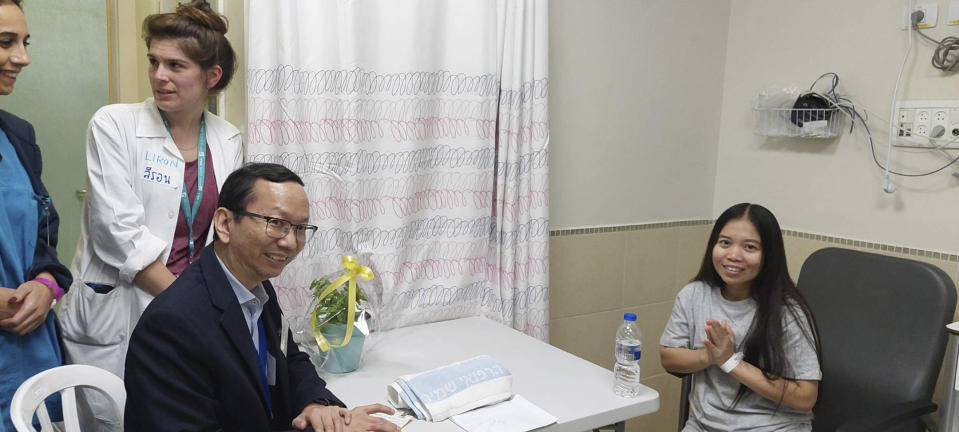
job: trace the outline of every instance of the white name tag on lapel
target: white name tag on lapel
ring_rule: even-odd
[[[289,323],[282,311],[280,317],[281,322],[280,339],[280,355],[285,357],[287,352],[287,348],[289,329]]]
[[[266,355],[268,356],[267,377],[268,385],[272,386],[276,386],[276,361],[274,357],[270,354]]]

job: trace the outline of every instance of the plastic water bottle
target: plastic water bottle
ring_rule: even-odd
[[[615,353],[616,363],[614,367],[614,394],[625,397],[638,397],[640,383],[640,367],[639,362],[641,355],[641,342],[642,336],[640,328],[636,325],[636,313],[625,313],[623,323],[617,331],[615,341]]]

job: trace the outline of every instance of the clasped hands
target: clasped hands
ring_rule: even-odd
[[[15,289],[0,287],[0,326],[0,330],[23,336],[33,331],[43,323],[51,307],[54,296],[50,288],[39,282],[31,280],[24,283]]]
[[[702,341],[705,347],[708,363],[712,365],[720,366],[730,358],[735,352],[735,338],[732,330],[727,321],[722,322],[712,319],[707,319],[705,323],[705,330],[706,336]]]
[[[328,406],[315,403],[306,406],[300,414],[293,419],[292,426],[297,429],[302,430],[311,426],[315,432],[344,432],[359,431],[368,432],[372,431],[379,432],[399,432],[400,428],[395,424],[383,418],[371,415],[375,413],[393,414],[394,410],[382,404],[375,404],[355,407],[351,410],[336,406]]]

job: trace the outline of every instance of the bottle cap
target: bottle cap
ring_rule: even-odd
[[[625,313],[623,317],[625,321],[636,321],[637,317],[635,313]]]

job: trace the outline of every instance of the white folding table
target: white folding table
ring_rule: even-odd
[[[483,354],[493,356],[513,374],[513,391],[558,418],[558,422],[539,431],[582,432],[657,411],[659,407],[659,393],[643,385],[637,398],[621,398],[612,392],[613,380],[612,372],[518,331],[483,317],[472,317],[414,326],[374,333],[368,337],[363,361],[358,371],[340,375],[321,372],[330,389],[350,407],[378,402],[386,405],[386,387],[400,375],[418,373]],[[414,419],[403,432],[462,431],[450,420],[434,423]],[[603,338],[611,335],[596,335]]]

